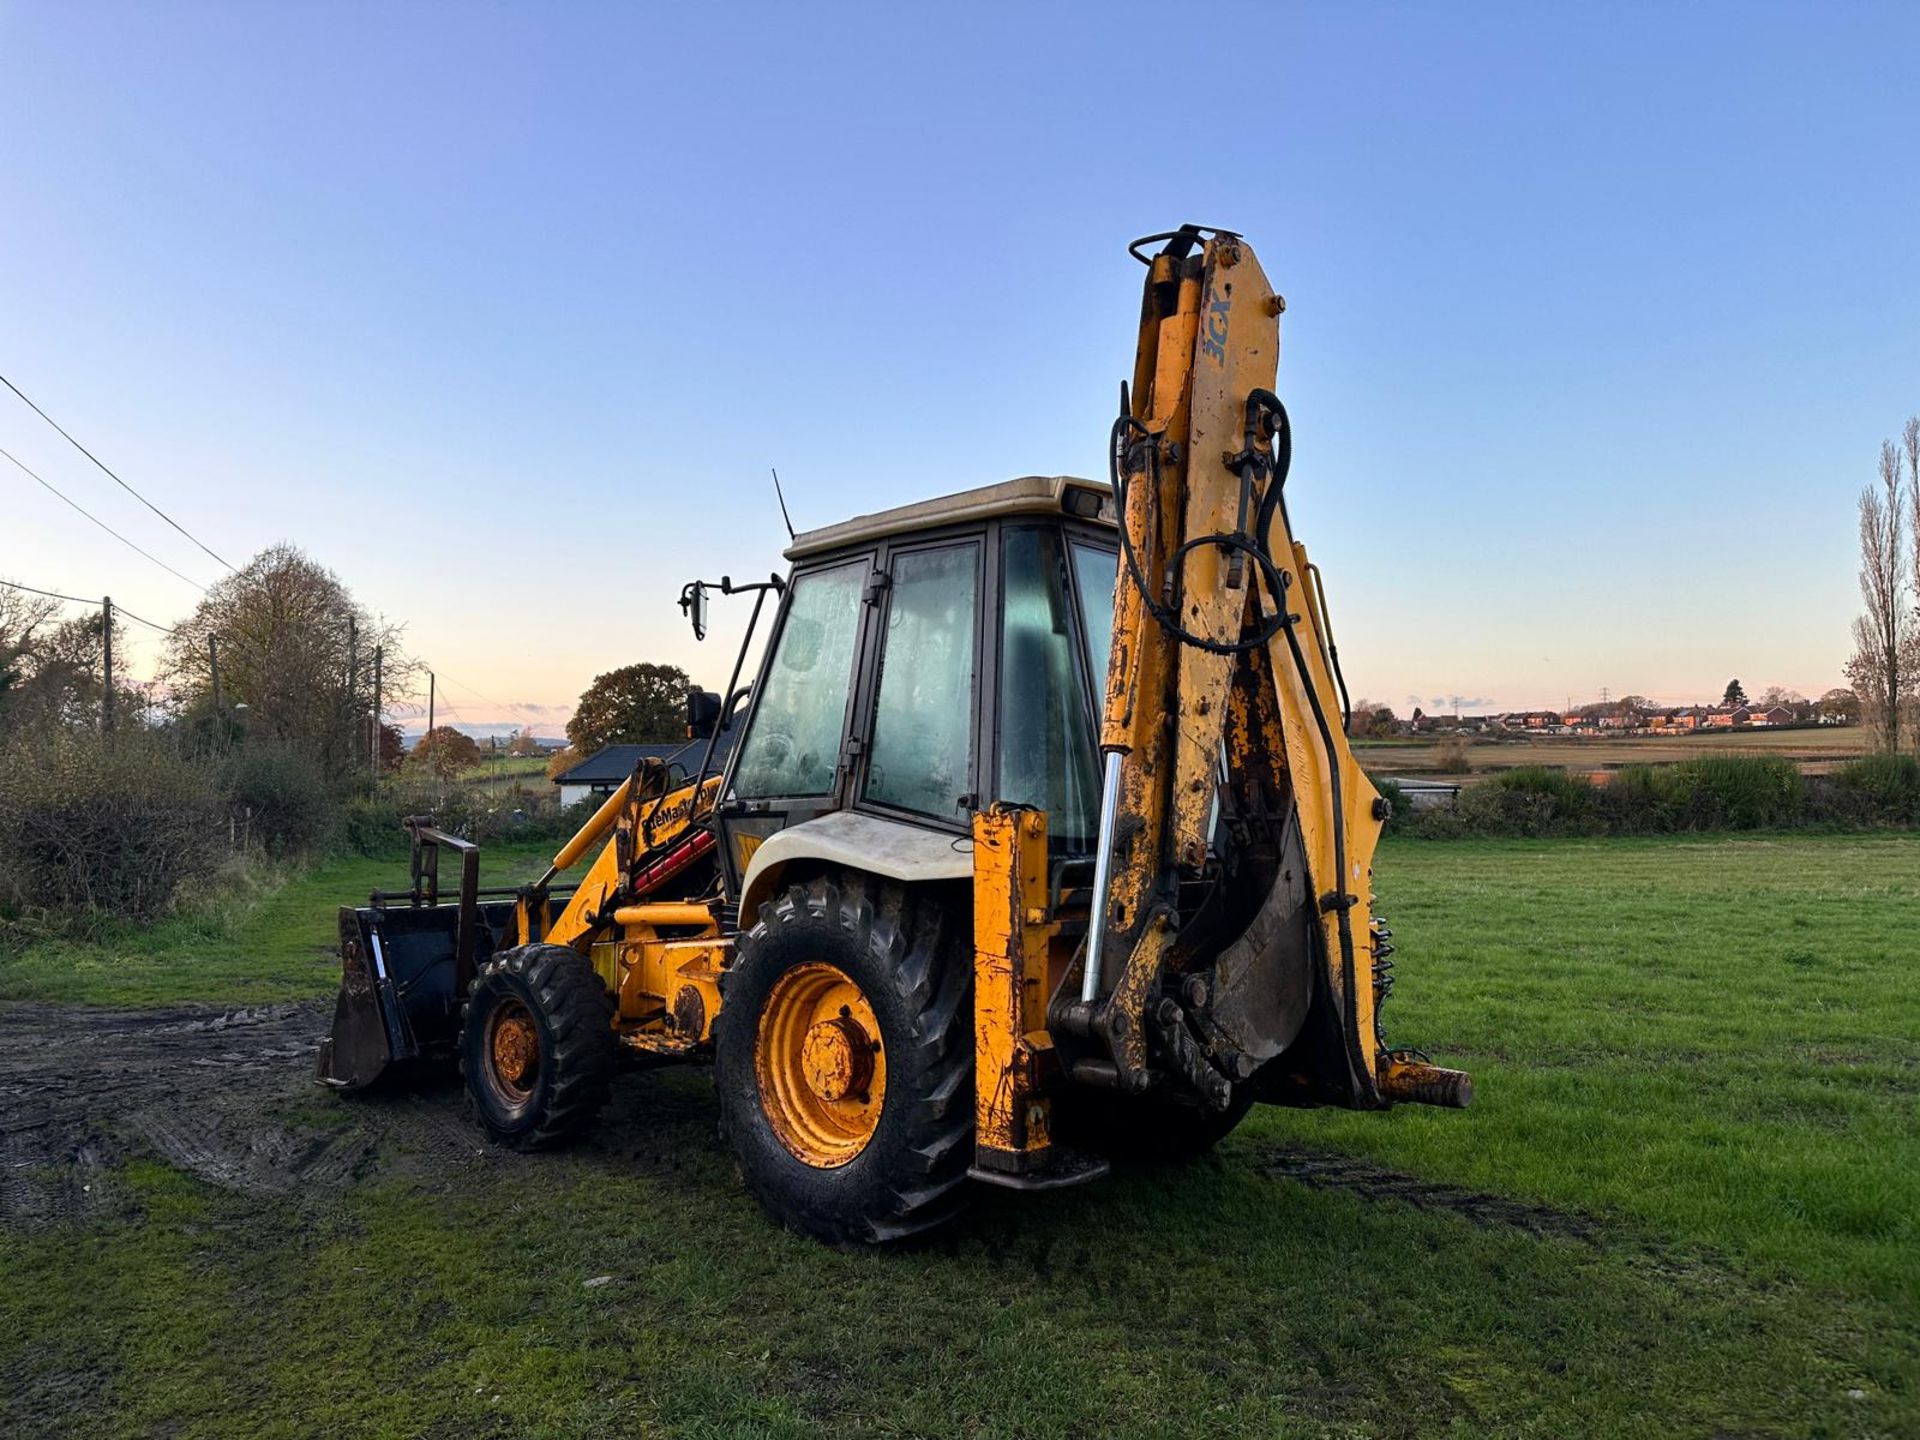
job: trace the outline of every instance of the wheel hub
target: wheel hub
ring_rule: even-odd
[[[755,1070],[762,1110],[780,1143],[801,1162],[824,1170],[846,1164],[861,1153],[879,1126],[886,1090],[886,1056],[880,1026],[872,1006],[856,982],[833,964],[805,961],[782,974],[767,994],[756,1031]]]
[[[850,1096],[863,1097],[871,1081],[875,1043],[862,1026],[848,1014],[817,1022],[807,1033],[802,1052],[802,1066],[806,1081],[813,1093],[824,1101],[840,1101]]]
[[[504,1084],[516,1091],[529,1091],[538,1068],[539,1054],[538,1033],[531,1016],[523,1007],[503,1008],[495,1017],[490,1046],[490,1056],[494,1072]]]

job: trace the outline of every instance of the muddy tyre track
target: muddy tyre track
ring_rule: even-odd
[[[222,1188],[256,1196],[335,1195],[372,1170],[388,1148],[401,1156],[422,1148],[436,1171],[473,1161],[479,1148],[464,1122],[458,1087],[436,1086],[421,1095],[317,1107],[312,1058],[330,1017],[330,1004],[310,1002],[226,1010],[202,1006],[133,1011],[38,1005],[15,1006],[0,1015],[0,1224],[28,1226],[87,1216],[111,1199],[116,1166],[129,1158],[154,1157]]]

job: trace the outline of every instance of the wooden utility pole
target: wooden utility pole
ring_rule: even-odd
[[[112,643],[113,621],[113,608],[110,596],[102,600],[103,663],[102,735],[111,735],[114,725],[114,692]]]
[[[376,646],[373,656],[373,687],[369,742],[370,766],[370,783],[377,788],[380,771],[381,734],[381,702],[383,647]]]
[[[347,710],[350,717],[357,711],[357,620],[349,616],[349,660],[347,676]],[[349,752],[345,762],[350,766],[356,758],[350,752],[359,744],[358,727],[352,725],[349,721]]]
[[[435,720],[435,698],[436,678],[433,672],[428,671],[429,683],[429,701],[427,719],[427,734],[430,736],[434,728]]]

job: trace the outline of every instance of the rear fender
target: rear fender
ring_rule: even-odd
[[[797,862],[810,861],[861,871],[907,883],[947,880],[969,880],[973,877],[973,840],[965,836],[853,811],[840,811],[782,830],[756,849],[741,883],[740,927],[751,928],[760,905],[777,893],[782,873]]]

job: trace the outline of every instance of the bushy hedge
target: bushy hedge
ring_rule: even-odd
[[[403,835],[403,821],[410,816],[431,815],[442,829],[486,845],[503,839],[562,840],[572,835],[596,810],[600,802],[596,797],[566,808],[554,804],[550,795],[515,787],[503,793],[479,787],[402,783],[385,788],[376,796],[356,798],[346,805],[343,822],[344,843],[357,853],[373,856],[389,854]]]
[[[223,765],[222,782],[241,830],[240,839],[257,843],[270,855],[279,858],[325,847],[340,818],[340,802],[319,767],[300,753],[280,746],[261,744],[242,747]]]
[[[60,734],[0,750],[0,893],[9,912],[96,912],[145,922],[163,913],[184,888],[210,879],[228,850],[226,806],[212,770],[182,757],[169,743],[149,735],[127,731],[105,742],[95,737]]]
[[[0,738],[0,940],[106,916],[142,924],[159,916],[187,893],[210,882],[228,861],[261,853],[277,861],[342,849],[386,857],[405,841],[401,821],[411,815],[433,815],[444,828],[484,843],[510,838],[557,842],[571,835],[593,813],[597,800],[562,809],[546,782],[510,786],[442,784],[423,777],[388,782],[374,798],[345,792],[314,761],[297,750],[238,735],[216,744],[189,726],[121,731],[109,740],[87,731],[55,731]]]
[[[1830,779],[1835,809],[1855,823],[1874,824],[1920,825],[1920,756],[1883,754],[1862,757],[1839,767]]]
[[[1428,838],[1641,835],[1700,831],[1782,829],[1813,825],[1840,827],[1920,824],[1920,761],[1909,757],[1870,757],[1851,762],[1829,777],[1807,777],[1784,756],[1707,756],[1668,766],[1632,765],[1610,773],[1598,786],[1588,776],[1542,766],[1519,767],[1462,789],[1454,805],[1404,816],[1396,809],[1393,827],[1403,832]]]

